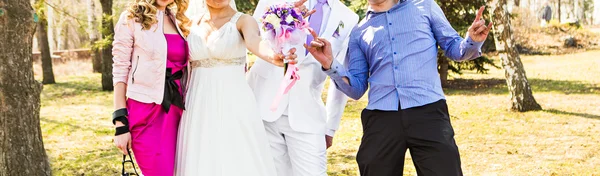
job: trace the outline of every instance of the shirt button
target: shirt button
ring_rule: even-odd
[[[392,25],[392,23],[389,23],[389,25]]]
[[[396,85],[397,88],[400,88],[400,85]]]
[[[396,52],[392,53],[395,55],[398,53]]]
[[[399,68],[396,66],[393,68],[397,70]]]
[[[395,38],[392,38],[392,40],[395,40]]]

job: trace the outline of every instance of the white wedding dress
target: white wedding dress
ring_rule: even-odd
[[[276,172],[262,120],[261,120],[254,95],[245,78],[246,47],[241,35],[235,25],[242,13],[238,12],[231,20],[205,38],[207,30],[199,26],[196,19],[192,26],[188,39],[191,61],[193,67],[189,90],[186,97],[186,110],[183,115],[179,129],[175,175],[200,176],[275,176]]]

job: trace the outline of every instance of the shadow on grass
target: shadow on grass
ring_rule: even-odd
[[[558,115],[568,115],[581,117],[595,119],[600,120],[600,115],[599,115],[584,113],[571,112],[563,111],[555,109],[550,109],[548,110],[544,110],[542,111]]]
[[[74,121],[69,121],[72,123],[55,120],[54,120],[43,117],[42,118],[41,116],[40,121],[49,124],[53,124],[50,126],[48,126],[47,133],[51,134],[55,133],[72,132],[78,132],[87,131],[92,132],[97,135],[109,135],[113,133],[115,129],[109,128],[98,128],[84,127],[79,125]]]
[[[508,90],[505,79],[457,79],[453,80],[449,80],[447,86],[443,89],[447,95],[468,95],[491,94],[508,94]],[[600,94],[600,87],[597,85],[590,84],[577,81],[549,80],[539,79],[529,79],[529,83],[530,83],[534,92],[559,92],[565,94]]]
[[[97,79],[93,77],[84,77],[78,76],[76,77],[72,77],[68,79],[63,82],[59,82],[55,84],[49,85],[44,85],[43,89],[42,97],[43,99],[52,101],[79,95],[85,94],[96,93],[102,93],[101,86],[101,82]]]
[[[58,127],[66,127],[70,128],[71,131],[75,131],[83,129],[82,128],[81,126],[72,124],[70,123],[62,122],[55,120],[48,119],[41,116],[40,121],[51,124],[55,124],[56,125],[55,128]],[[84,130],[88,130],[93,131],[93,129],[89,128],[88,128]],[[53,130],[55,129],[50,129]]]
[[[82,148],[78,148],[77,150],[55,150],[50,152],[60,153],[60,157],[50,157],[52,165],[53,174],[58,175],[72,175],[76,176],[99,175],[120,175],[121,171],[121,159],[122,154],[112,145],[99,145],[91,143]],[[132,171],[131,166],[127,164],[126,171]],[[136,165],[136,167],[139,173],[139,166]]]

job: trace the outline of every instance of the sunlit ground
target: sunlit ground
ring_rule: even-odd
[[[519,113],[509,111],[510,99],[505,83],[503,70],[492,69],[489,74],[484,75],[467,72],[463,75],[454,75],[450,88],[445,90],[456,135],[455,138],[460,149],[464,175],[600,175],[600,51],[590,51],[585,53],[557,56],[527,56],[522,59],[536,99],[545,110],[535,112]],[[50,158],[54,175],[116,175],[120,170],[120,156],[112,143],[113,129],[110,120],[112,109],[112,93],[100,91],[100,74],[91,73],[91,63],[75,61],[65,64],[55,65],[57,85],[45,85],[42,96],[41,123],[45,147]],[[359,113],[366,105],[366,97],[360,100],[349,102],[340,128],[335,137],[334,146],[329,149],[329,175],[358,175],[355,156],[362,134]],[[404,175],[417,175],[407,152]],[[39,80],[41,80],[39,63],[33,67]]]

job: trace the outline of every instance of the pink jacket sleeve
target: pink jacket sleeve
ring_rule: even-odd
[[[112,51],[113,57],[113,71],[112,69],[113,77],[113,86],[120,82],[127,84],[128,76],[129,72],[131,68],[131,56],[133,51],[134,39],[134,33],[133,20],[128,18],[128,12],[123,12],[115,26],[115,32]]]

